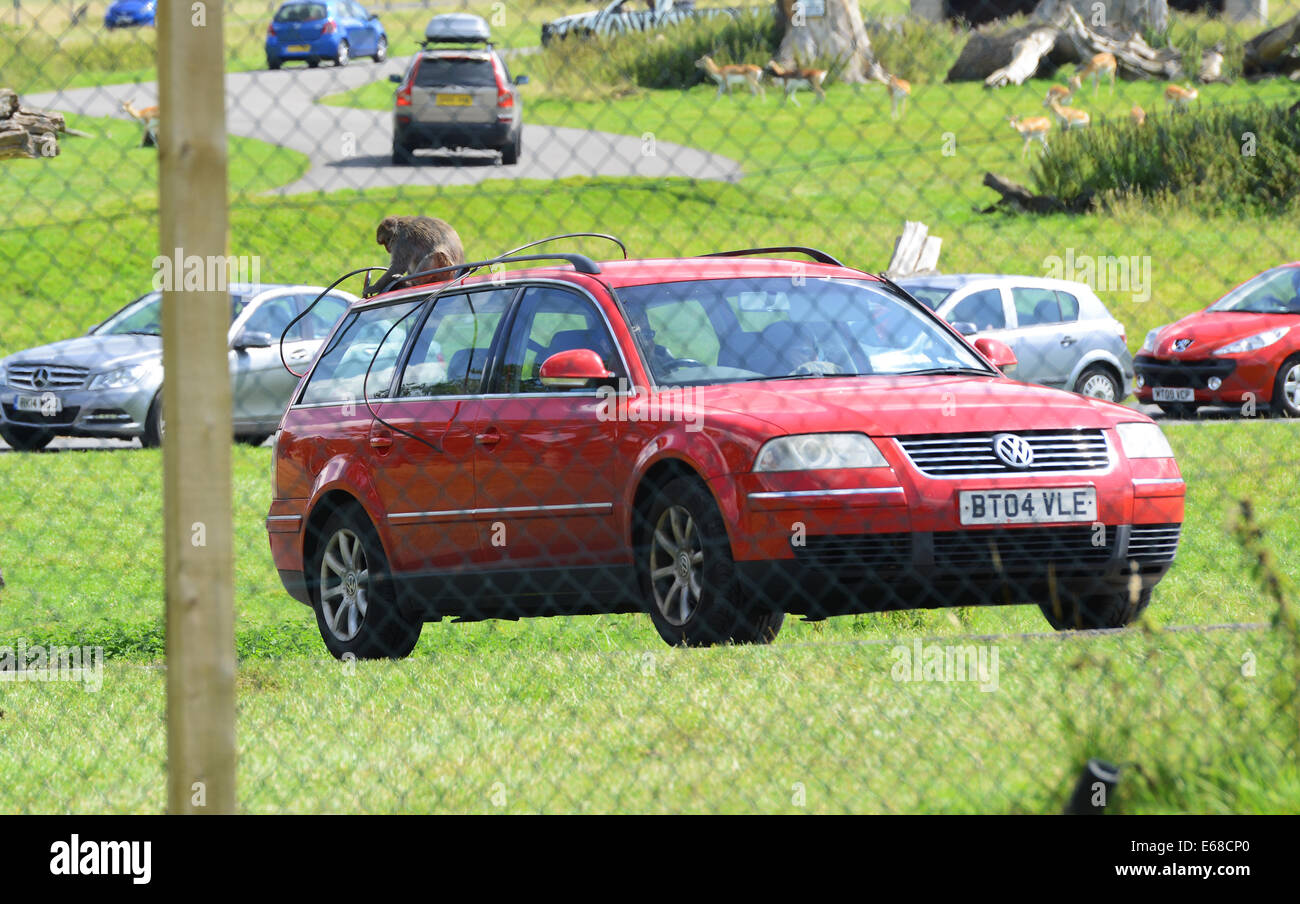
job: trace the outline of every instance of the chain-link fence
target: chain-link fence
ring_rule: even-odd
[[[0,808],[7,811],[158,811],[168,808],[168,662],[164,612],[214,592],[164,573],[166,540],[201,550],[211,540],[201,519],[164,538],[163,293],[228,292],[238,808],[250,811],[1061,812],[1090,759],[1085,807],[1137,812],[1294,811],[1300,804],[1300,635],[1292,577],[1300,563],[1295,416],[1300,415],[1300,89],[1300,8],[1292,4],[948,3],[829,0],[750,4],[486,2],[454,7],[320,0],[197,3],[16,1],[0,28],[0,255],[12,284],[0,337]],[[168,131],[158,85],[157,35],[216,28],[224,45],[229,237],[223,256],[161,246],[159,184],[159,164],[203,149]],[[207,807],[205,781],[194,782],[191,808]],[[203,415],[198,395],[169,410]]]

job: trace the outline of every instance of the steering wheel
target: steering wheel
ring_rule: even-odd
[[[695,359],[685,358],[675,358],[666,365],[667,369],[676,369],[682,367],[706,367],[703,363]]]
[[[844,372],[841,366],[833,362],[822,360],[811,360],[802,363],[795,368],[791,373],[798,374],[840,374]]]

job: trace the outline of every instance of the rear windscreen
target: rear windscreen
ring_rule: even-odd
[[[287,23],[313,21],[326,18],[327,14],[325,5],[318,3],[297,3],[283,6],[275,15],[275,21]]]
[[[496,80],[492,64],[489,60],[451,59],[445,58],[425,58],[420,64],[416,74],[415,86],[422,87],[460,86],[469,87],[496,87]]]

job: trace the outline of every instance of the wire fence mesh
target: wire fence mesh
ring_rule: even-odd
[[[0,259],[12,279],[0,340],[0,807],[7,811],[159,811],[166,808],[161,291],[230,289],[239,808],[249,812],[1060,812],[1090,758],[1118,766],[1121,782],[1090,803],[1128,812],[1293,811],[1300,806],[1295,415],[1300,415],[1299,9],[1286,5],[979,4],[832,0],[777,4],[519,2],[365,5],[348,0],[15,3],[0,29]],[[158,164],[160,139],[154,16],[223,29],[230,244],[218,260],[159,246]]]

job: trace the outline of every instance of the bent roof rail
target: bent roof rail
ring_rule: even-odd
[[[697,256],[706,258],[715,257],[731,257],[754,256],[773,253],[799,253],[807,255],[816,262],[841,267],[847,266],[826,252],[806,246],[775,246],[770,247],[743,249],[703,254]]]

